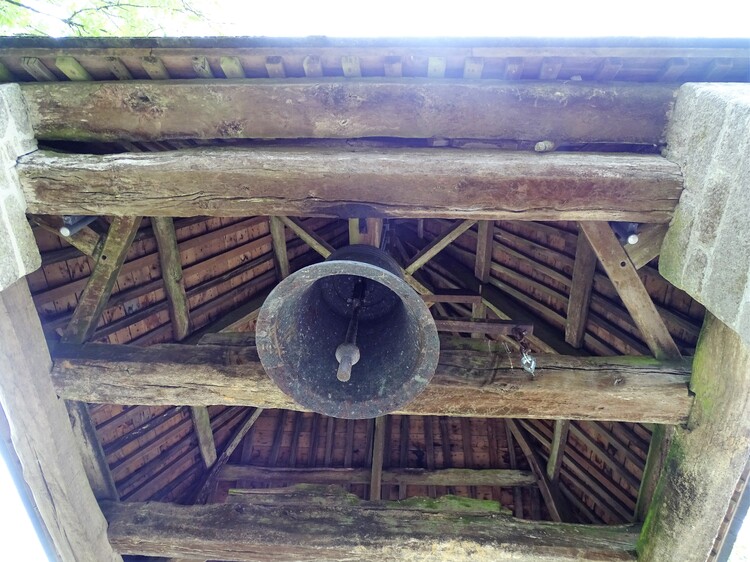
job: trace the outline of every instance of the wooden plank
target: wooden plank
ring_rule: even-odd
[[[527,324],[521,324],[512,321],[498,320],[470,319],[435,317],[435,324],[439,332],[478,333],[490,335],[510,335],[515,333],[520,330],[529,334],[533,333],[533,325]]]
[[[133,77],[130,71],[120,59],[120,58],[115,56],[105,57],[108,68],[114,77],[119,80],[132,80]]]
[[[197,78],[208,79],[213,79],[214,75],[211,69],[208,59],[204,56],[194,56],[191,60],[193,69],[195,73]]]
[[[260,149],[214,148],[107,155],[59,154],[40,150],[20,158],[17,168],[30,213],[79,214],[175,216],[312,215],[346,218],[356,215],[400,218],[429,217],[436,218],[538,220],[622,220],[668,222],[682,190],[682,177],[678,166],[657,155],[551,153],[547,154],[480,150],[409,149],[341,151],[325,148]],[[589,189],[593,181],[598,190]]]
[[[577,357],[537,354],[537,377],[528,377],[517,362],[505,352],[442,351],[436,374],[426,390],[399,413],[422,415],[453,415],[475,417],[515,417],[553,419],[589,419],[669,423],[680,423],[685,420],[692,401],[687,390],[690,360],[660,360],[642,357]],[[62,344],[56,348],[52,377],[60,397],[90,402],[125,404],[243,405],[303,410],[276,387],[264,372],[254,349],[234,346],[204,345],[191,347],[169,344],[142,347],[102,344],[74,345]]]
[[[59,70],[63,72],[70,81],[89,81],[93,79],[85,68],[72,56],[58,56],[55,60],[55,64]]]
[[[547,57],[542,60],[542,64],[540,70],[538,78],[541,80],[556,80],[562,67],[564,60],[562,57]]]
[[[629,244],[624,246],[626,252],[636,269],[640,269],[645,266],[660,254],[661,246],[667,231],[668,225],[653,224],[643,226],[638,234],[640,240],[634,245]]]
[[[582,346],[588,318],[589,308],[597,261],[596,255],[584,234],[579,232],[577,243],[576,252],[566,318],[565,335],[566,342],[578,349]]]
[[[228,462],[229,458],[251,428],[263,412],[262,408],[257,408],[247,414],[239,426],[234,432],[224,449],[203,479],[196,495],[193,503],[198,504],[204,504],[218,481],[218,475],[223,466]]]
[[[268,56],[265,61],[265,65],[269,78],[286,78],[286,72],[284,64],[283,57],[279,56]]]
[[[64,236],[59,232],[62,225],[62,220],[59,220],[55,217],[43,217],[35,216],[30,218],[31,223],[38,225],[45,230],[52,233],[66,241],[85,255],[93,257],[97,254],[105,237],[95,232],[88,226],[69,236]]]
[[[321,237],[312,231],[306,228],[304,224],[298,219],[294,217],[279,216],[278,219],[286,226],[301,238],[311,248],[327,259],[334,250],[332,246]]]
[[[369,497],[371,501],[380,501],[382,496],[382,478],[385,443],[385,433],[386,417],[382,416],[375,419],[375,430],[373,443],[372,456],[370,475],[370,495]]]
[[[648,562],[666,560],[704,560],[708,557],[728,506],[750,454],[750,418],[747,414],[750,401],[750,349],[733,330],[708,312],[697,347],[691,386],[696,399],[686,428],[677,427],[639,542],[639,559]]]
[[[212,427],[207,407],[203,406],[190,407],[193,426],[198,442],[200,453],[206,467],[209,468],[217,461],[217,454]]]
[[[542,465],[540,460],[528,441],[524,433],[514,420],[508,419],[506,423],[525,456],[532,471],[536,476],[539,489],[543,498],[549,514],[553,521],[560,522],[570,517],[565,511],[565,507],[557,490],[553,488]]]
[[[62,560],[93,560],[111,562],[122,562],[121,557],[113,551],[107,540],[106,524],[87,479],[66,409],[55,393],[48,375],[51,364],[43,331],[26,283],[23,279],[0,292],[0,398],[9,425],[14,449],[23,467],[23,477],[28,484],[41,517],[54,543],[55,550]]]
[[[477,244],[474,272],[475,276],[480,282],[485,283],[489,280],[492,261],[492,254],[494,242],[494,221],[478,221]]]
[[[665,324],[644,286],[633,264],[608,224],[604,222],[585,222],[579,224],[607,273],[623,303],[630,313],[646,343],[655,357],[672,358],[680,357],[680,353]]]
[[[284,224],[276,215],[269,218],[269,226],[272,238],[272,242],[275,258],[275,264],[277,268],[278,276],[279,280],[285,279],[290,273],[290,265],[287,250],[287,245]]]
[[[676,431],[675,426],[659,425],[654,426],[640,485],[635,510],[635,521],[645,521],[652,502],[663,470],[666,463],[672,440]]]
[[[174,340],[180,341],[186,338],[191,331],[190,311],[186,293],[181,262],[180,252],[177,242],[173,219],[168,217],[152,217],[151,222],[157,244],[161,269],[161,273],[168,302]]]
[[[559,480],[559,474],[562,463],[570,425],[570,420],[555,420],[554,430],[550,453],[547,464],[546,473],[550,482],[553,486],[557,485]]]
[[[354,551],[358,560],[376,562],[384,560],[425,560],[425,553],[438,552],[439,559],[447,562],[475,559],[480,555],[488,560],[527,562],[543,560],[606,562],[632,560],[638,526],[602,527],[519,521],[492,512],[476,513],[438,511],[415,507],[400,509],[386,509],[377,502],[358,503],[354,496],[336,497],[320,506],[321,500],[283,500],[272,494],[242,496],[242,502],[252,501],[249,507],[238,504],[220,504],[204,506],[184,506],[162,503],[107,503],[102,506],[109,522],[109,540],[123,554],[178,557],[183,556],[242,561],[268,560],[271,552],[275,558],[302,561],[340,560],[351,559]]]
[[[21,84],[29,108],[32,124],[38,139],[120,141],[154,141],[185,138],[205,139],[224,138],[353,138],[374,137],[511,139],[535,142],[552,138],[558,143],[606,142],[659,144],[665,141],[665,128],[677,85],[647,84],[596,84],[581,81],[546,84],[489,80],[463,81],[410,78],[407,82],[350,78],[306,79],[268,79],[237,82],[217,81],[183,81],[56,84],[54,88],[43,84]],[[523,62],[507,61],[506,79],[518,79],[523,71]],[[400,70],[401,58],[396,62],[384,63],[390,77]],[[166,80],[162,70],[148,69],[153,80]],[[286,99],[305,99],[305,103],[286,104]]]
[[[445,57],[428,57],[427,73],[427,77],[433,79],[439,79],[445,77],[446,67],[446,61]]]
[[[36,80],[42,82],[56,82],[58,79],[44,64],[39,58],[33,57],[21,57],[20,63],[22,68]]]
[[[82,343],[88,340],[93,334],[112,291],[121,267],[132,242],[137,232],[141,221],[141,217],[115,217],[112,222],[98,260],[91,274],[70,321],[64,332],[64,340],[71,342]]]
[[[238,57],[230,56],[222,56],[220,59],[220,66],[227,79],[240,79],[245,78],[245,72],[241,62]]]
[[[476,221],[472,220],[465,220],[461,221],[456,221],[448,231],[443,235],[434,239],[426,246],[409,262],[404,269],[407,274],[411,275],[465,232],[474,225]]]
[[[501,469],[458,469],[428,470],[416,468],[390,468],[382,471],[382,484],[393,485],[436,486],[463,486],[467,485],[507,487],[520,486],[532,486],[536,484],[536,477],[528,471]],[[361,484],[371,484],[371,470],[362,468],[274,468],[258,466],[227,464],[219,473],[219,480],[231,481],[238,480],[272,483],[299,483],[328,485]]]
[[[507,423],[504,423],[506,438],[508,449],[509,465],[511,470],[515,470],[517,466],[517,461],[515,447],[515,442],[512,431]],[[514,487],[513,492],[513,508],[514,516],[518,518],[523,518],[523,501],[521,489],[518,487]]]
[[[484,57],[466,57],[464,64],[463,79],[481,79],[484,65]]]
[[[156,81],[165,80],[169,80],[170,76],[169,73],[161,59],[152,55],[141,57],[140,61],[143,68],[152,80]],[[133,139],[124,139],[128,141]]]
[[[422,295],[422,297],[425,302],[439,303],[452,303],[475,304],[481,303],[482,299],[481,295],[472,294],[468,294],[464,291],[460,290],[451,291],[447,290],[441,290],[439,293]]]
[[[318,55],[309,55],[304,58],[303,63],[303,69],[306,77],[323,77],[323,71],[321,59]]]
[[[362,76],[360,62],[359,57],[355,56],[341,56],[341,64],[343,73],[346,78],[358,78]]]
[[[618,57],[609,57],[604,59],[594,75],[594,80],[599,81],[610,81],[614,79],[623,66],[623,60]]]

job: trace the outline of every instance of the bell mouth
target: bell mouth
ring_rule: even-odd
[[[289,276],[273,289],[261,308],[256,325],[256,343],[260,360],[271,379],[289,396],[306,409],[335,417],[351,419],[373,418],[398,410],[423,391],[436,371],[439,354],[439,339],[432,316],[421,298],[401,277],[379,266],[358,261],[334,260],[308,266]],[[368,288],[364,301],[367,306],[359,323],[357,339],[361,357],[352,369],[351,378],[344,383],[337,379],[336,349],[344,341],[350,319],[341,302],[346,303],[347,287],[356,283],[358,279],[364,279]]]

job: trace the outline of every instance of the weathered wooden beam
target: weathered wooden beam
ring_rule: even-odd
[[[311,215],[334,217],[453,218],[470,219],[626,221],[668,223],[683,188],[679,166],[654,155],[557,153],[547,154],[483,150],[407,149],[352,151],[303,147],[285,149],[188,149],[175,151],[105,155],[58,154],[39,150],[21,158],[17,167],[29,212],[58,214],[182,216]]]
[[[66,409],[55,393],[48,375],[51,365],[46,342],[26,281],[22,279],[0,292],[0,399],[9,425],[14,448],[23,468],[23,476],[34,496],[34,502],[54,543],[54,548],[62,560],[94,560],[106,562],[123,562],[107,541],[106,524],[87,479]]]
[[[284,499],[272,494],[259,494],[254,496],[242,496],[238,503],[192,506],[161,503],[106,503],[102,506],[109,524],[109,541],[123,554],[200,558],[253,562],[273,559],[293,559],[299,561],[330,561],[351,559],[353,551],[357,560],[376,562],[384,560],[424,560],[463,561],[468,559],[509,560],[528,562],[541,560],[606,562],[635,560],[633,553],[638,526],[591,526],[522,521],[488,511],[453,512],[422,508],[420,502],[412,501],[401,508],[388,509],[378,502],[358,502],[355,496],[349,495],[326,504],[319,499]]]
[[[269,216],[269,227],[272,238],[272,243],[275,259],[275,264],[277,271],[278,279],[281,280],[289,276],[290,272],[290,265],[287,250],[286,236],[283,222],[277,216]]]
[[[448,415],[483,417],[518,417],[556,419],[589,419],[671,423],[685,421],[691,402],[687,387],[690,370],[690,360],[660,360],[642,357],[574,357],[555,355],[537,355],[537,377],[531,378],[504,352],[442,351],[437,372],[427,389],[400,413],[420,415]],[[57,346],[52,378],[61,397],[91,402],[150,405],[159,404],[210,405],[214,404],[245,405],[272,408],[302,409],[276,387],[265,373],[253,348],[216,345],[187,346],[164,344],[146,348],[107,344],[69,345]]]
[[[370,493],[369,498],[372,502],[381,500],[382,494],[382,478],[385,443],[385,436],[386,416],[381,416],[375,419],[375,423],[370,474]]]
[[[708,312],[697,347],[691,386],[696,397],[686,429],[677,428],[639,540],[639,559],[647,562],[669,560],[705,560],[709,554],[736,486],[750,454],[750,351],[737,334]]]
[[[533,334],[533,325],[529,324],[521,324],[512,321],[498,320],[488,320],[469,318],[452,318],[436,317],[434,321],[439,332],[477,333],[492,335],[510,335],[517,332]]]
[[[314,250],[320,254],[323,258],[327,258],[335,249],[317,234],[307,229],[303,223],[298,219],[294,217],[279,216],[277,217],[280,221],[297,235]]]
[[[205,503],[218,482],[218,475],[220,471],[227,463],[230,457],[235,450],[263,412],[262,408],[257,408],[247,414],[241,424],[237,427],[221,453],[213,464],[208,472],[204,477],[194,499],[194,504],[201,504]]]
[[[474,225],[476,221],[470,220],[458,221],[443,235],[434,239],[415,256],[414,256],[404,269],[407,274],[411,275],[465,232]]]
[[[559,474],[563,459],[565,448],[570,427],[570,420],[556,420],[554,427],[550,453],[547,464],[546,471],[547,476],[550,482],[553,486],[557,485],[559,480]]]
[[[596,84],[565,82],[554,84],[530,84],[483,80],[474,82],[410,78],[406,80],[339,79],[329,78],[323,82],[289,79],[234,82],[224,81],[192,81],[55,84],[54,89],[40,84],[22,84],[22,91],[28,105],[34,131],[39,139],[118,141],[153,141],[183,138],[352,138],[375,137],[444,138],[477,138],[529,140],[554,139],[559,143],[610,142],[661,144],[664,140],[664,131],[677,86],[671,85],[641,84]]]
[[[594,277],[597,261],[596,255],[584,234],[580,230],[577,240],[576,252],[566,318],[565,337],[566,342],[575,347],[580,348],[583,342],[589,309],[589,304],[593,287]]]
[[[667,224],[650,224],[643,227],[638,234],[640,240],[634,245],[629,244],[624,247],[626,252],[637,269],[642,268],[654,259],[660,254],[662,244],[668,228]]]
[[[190,408],[194,430],[198,441],[200,453],[206,467],[210,468],[214,464],[217,459],[217,454],[215,442],[209,414],[206,406],[194,406]]]
[[[63,236],[60,231],[62,224],[62,220],[57,217],[49,217],[35,216],[30,218],[31,222],[63,239],[84,254],[90,257],[94,257],[97,253],[103,242],[104,237],[100,235],[87,226],[75,233],[69,236]]]
[[[151,221],[158,249],[162,277],[167,298],[174,337],[176,341],[180,341],[187,337],[191,331],[190,322],[190,312],[184,282],[179,248],[177,242],[173,219],[169,217],[153,217]]]
[[[468,294],[467,291],[459,290],[440,290],[440,293],[422,295],[422,299],[426,302],[437,303],[451,303],[474,304],[478,304],[482,302],[482,297],[478,294]]]
[[[462,486],[466,485],[507,487],[520,486],[532,486],[536,484],[536,477],[530,472],[526,471],[502,469],[448,469],[429,471],[422,469],[387,469],[382,471],[382,484],[390,485],[445,486]],[[219,473],[219,480],[243,480],[273,484],[284,483],[297,483],[330,485],[359,484],[371,484],[371,473],[370,469],[346,468],[273,468],[257,466],[227,464]]]
[[[605,222],[586,222],[580,224],[582,230],[607,273],[623,303],[630,313],[640,332],[655,357],[675,358],[680,356],[680,352],[643,284],[634,265],[617,239],[609,224]]]
[[[537,483],[548,512],[553,521],[561,522],[569,518],[564,504],[558,490],[552,486],[540,459],[528,441],[523,431],[513,419],[507,419],[506,423],[525,456],[530,467],[537,479]]]
[[[115,217],[111,225],[97,262],[91,274],[70,321],[64,332],[64,339],[71,342],[81,343],[87,341],[93,334],[112,291],[121,267],[140,224],[141,217]]]

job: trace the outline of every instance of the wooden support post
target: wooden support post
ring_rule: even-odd
[[[733,493],[750,454],[750,350],[733,331],[708,312],[696,350],[691,385],[695,400],[686,429],[677,428],[644,525],[638,548],[639,559],[645,562],[671,560],[705,560],[709,554]]]
[[[381,497],[384,450],[385,446],[385,433],[386,417],[382,416],[375,419],[375,431],[373,443],[372,456],[370,486],[370,501],[379,501]]]
[[[527,460],[532,471],[537,478],[538,485],[548,511],[553,521],[559,522],[568,519],[562,499],[558,491],[550,483],[545,470],[542,466],[541,461],[529,443],[524,433],[514,420],[508,419],[506,422],[515,439],[519,444]]]
[[[315,233],[307,229],[303,223],[298,219],[294,217],[279,216],[278,219],[294,232],[306,243],[314,250],[320,254],[324,258],[328,258],[334,250],[325,240]]]
[[[474,275],[483,285],[489,281],[492,262],[492,255],[494,243],[494,221],[479,221],[478,225]],[[482,300],[477,303],[472,303],[472,319],[482,319],[486,318],[486,308]],[[479,332],[472,334],[472,337],[479,338],[485,335]]]
[[[222,452],[203,479],[200,487],[193,503],[198,504],[204,504],[215,487],[218,481],[218,476],[219,472],[228,461],[231,455],[263,412],[262,408],[258,408],[248,413],[243,421],[235,431]]]
[[[195,433],[198,441],[200,453],[205,465],[209,468],[213,465],[217,458],[217,453],[209,414],[206,406],[195,406],[190,408]]]
[[[141,217],[115,217],[111,225],[97,262],[69,323],[64,332],[64,340],[75,343],[82,343],[89,340],[94,332],[114,286],[120,269],[140,225]]]
[[[162,277],[169,306],[170,317],[172,322],[174,340],[180,341],[187,337],[191,330],[189,304],[186,295],[179,248],[177,242],[173,219],[168,217],[153,217],[151,221],[158,248]]]
[[[566,342],[579,349],[582,345],[588,316],[590,299],[593,286],[594,276],[596,268],[597,258],[595,253],[582,231],[579,230],[575,259],[566,319],[565,336]]]
[[[570,425],[570,420],[556,420],[555,422],[550,454],[548,460],[546,473],[552,486],[557,486],[559,483],[559,474],[564,456],[564,452]]]
[[[48,375],[51,364],[43,331],[25,280],[20,280],[0,293],[0,400],[8,420],[14,447],[23,467],[24,477],[34,496],[34,500],[53,541],[58,555],[64,560],[93,560],[105,562],[122,562],[121,557],[112,550],[106,535],[107,524],[102,515],[85,474],[75,437],[71,429],[66,409],[56,395]]]
[[[627,309],[640,330],[643,338],[656,358],[673,358],[680,357],[680,352],[641,281],[636,269],[607,222],[586,222],[579,223],[581,227]]]
[[[508,450],[509,464],[511,470],[515,470],[517,467],[517,462],[514,436],[506,419],[503,425],[504,425]],[[513,489],[513,508],[514,516],[518,518],[523,518],[523,501],[521,489],[515,486]]]
[[[269,225],[272,238],[272,242],[274,253],[276,260],[275,264],[277,268],[278,279],[281,280],[289,276],[290,272],[290,268],[287,250],[286,238],[284,228],[284,224],[276,215],[269,217]]]

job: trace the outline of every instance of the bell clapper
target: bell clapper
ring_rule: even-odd
[[[360,352],[359,348],[356,344],[359,316],[360,309],[363,303],[366,286],[366,282],[364,278],[360,277],[356,282],[354,287],[352,296],[350,300],[352,307],[351,316],[344,342],[337,347],[335,356],[339,364],[337,375],[338,380],[342,382],[346,382],[350,380],[352,367],[360,360]]]

